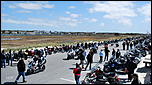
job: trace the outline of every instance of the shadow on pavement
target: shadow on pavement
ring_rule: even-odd
[[[4,84],[16,84],[18,83],[12,82],[4,82]]]
[[[144,84],[150,84],[151,79],[150,78],[150,73],[147,73],[144,79]]]
[[[138,68],[137,71],[138,72],[142,73],[146,73],[151,72],[151,68],[145,67],[141,67],[143,68]]]
[[[70,68],[68,69],[73,70],[75,68]]]
[[[68,60],[70,59],[64,58],[61,60]]]

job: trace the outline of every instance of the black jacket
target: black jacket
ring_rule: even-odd
[[[87,58],[88,62],[92,63],[93,61],[93,54],[91,53],[90,52],[87,56]]]
[[[134,73],[134,71],[137,67],[137,64],[136,64],[131,61],[127,63],[127,68],[129,72],[130,73]]]
[[[17,65],[18,72],[24,72],[25,70],[25,66],[26,68],[24,61],[22,60],[20,60]]]
[[[6,59],[6,57],[4,53],[1,53],[1,59]]]
[[[137,79],[137,80],[134,79],[131,83],[131,84],[136,85],[137,84],[141,84],[140,80]]]

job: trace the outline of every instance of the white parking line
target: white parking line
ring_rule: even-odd
[[[63,80],[68,81],[75,83],[75,81],[69,79],[61,78],[59,79]]]

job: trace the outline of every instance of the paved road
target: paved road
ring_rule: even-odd
[[[46,69],[42,72],[41,72],[27,76],[26,75],[26,80],[27,80],[26,84],[75,84],[74,76],[72,72],[72,68],[76,67],[75,66],[75,63],[79,63],[81,61],[77,60],[62,60],[65,59],[67,57],[66,53],[59,53],[55,54],[47,56],[47,58]],[[1,84],[5,83],[9,83],[14,82],[17,76],[17,70],[16,66],[11,67],[9,66],[5,67],[7,68],[2,68],[1,71]],[[99,56],[100,55],[96,54],[94,56],[94,62],[92,66],[96,65],[99,60]],[[82,71],[82,73],[80,79],[81,80],[85,77],[86,73],[90,71],[88,70],[86,71]],[[121,44],[122,42],[119,43],[120,46],[115,49],[118,49],[119,48],[122,54],[122,55],[127,51],[123,51],[122,48]],[[110,54],[111,56],[112,48],[115,48],[115,45],[108,48],[111,50]],[[19,81],[19,83],[22,82],[22,77],[21,77]],[[103,63],[99,65],[101,66],[105,63],[103,61]],[[100,49],[104,47],[102,46],[100,46],[99,49]],[[147,76],[145,75],[143,76],[141,77],[143,77]],[[97,51],[99,54],[99,50]],[[28,63],[27,60],[26,63]],[[125,77],[125,76],[126,75],[122,76]],[[20,83],[22,84],[24,83]],[[87,51],[88,53],[88,50]]]

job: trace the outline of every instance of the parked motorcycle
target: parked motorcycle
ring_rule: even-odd
[[[45,69],[45,65],[46,61],[45,57],[41,57],[41,58],[40,62],[36,61],[37,62],[33,61],[29,62],[28,67],[26,74],[27,75],[33,74],[38,72],[46,70]]]
[[[70,59],[74,59],[75,55],[74,51],[69,52],[71,51],[69,51],[67,54],[67,59],[69,60]]]

